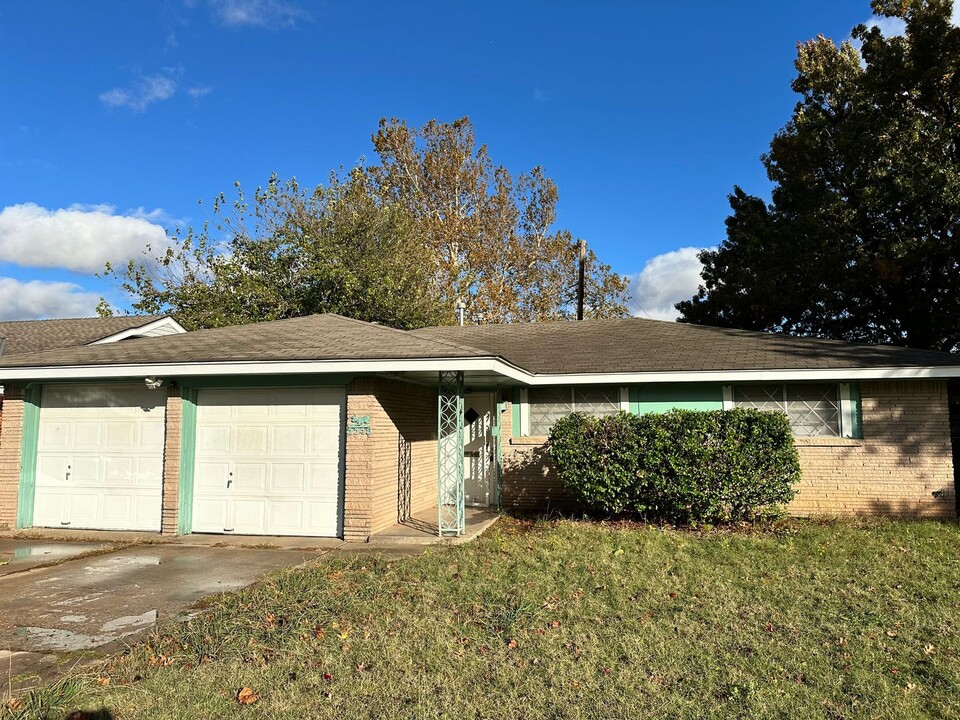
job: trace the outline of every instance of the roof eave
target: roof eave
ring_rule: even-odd
[[[503,377],[505,382],[531,386],[558,385],[673,383],[691,383],[889,380],[907,380],[960,378],[960,366],[845,367],[804,369],[800,368],[596,373],[532,373],[501,358],[489,356],[437,358],[309,360],[291,361],[255,361],[38,366],[0,368],[0,382],[117,379],[142,378],[150,376],[164,377],[259,376],[274,375],[353,374],[454,371],[495,373]]]

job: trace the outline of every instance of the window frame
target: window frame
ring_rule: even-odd
[[[862,439],[862,420],[860,410],[860,397],[858,384],[854,383],[837,381],[828,384],[837,386],[838,404],[838,435],[820,435],[808,436],[795,434],[795,437],[805,439]],[[724,384],[723,389],[723,404],[724,410],[730,410],[737,406],[734,397],[734,384]],[[784,400],[784,408],[788,409],[787,390],[787,385],[801,386],[806,383],[761,383],[767,385],[777,385],[781,387]],[[749,385],[754,383],[743,383]]]
[[[530,388],[519,388],[518,399],[519,411],[518,415],[519,423],[519,434],[515,428],[512,435],[522,437],[546,437],[546,435],[532,435],[531,430]],[[614,386],[599,384],[586,384],[582,385],[571,385],[541,386],[568,389],[571,395],[571,402],[576,403],[574,394],[577,389],[586,389],[596,387],[618,387],[618,411],[625,412],[630,412],[630,386]]]

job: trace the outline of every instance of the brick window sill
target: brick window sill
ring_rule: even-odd
[[[547,443],[549,438],[546,436],[526,436],[524,437],[515,437],[510,439],[509,442],[512,445],[543,445]]]
[[[806,447],[859,447],[863,445],[863,439],[829,437],[797,437],[795,440],[795,446],[799,448]]]

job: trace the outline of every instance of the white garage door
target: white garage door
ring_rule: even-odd
[[[160,531],[165,399],[165,390],[148,390],[141,383],[100,385],[80,384],[43,386],[39,415],[39,428],[36,470],[36,488],[33,524],[39,527],[58,527],[117,530]]]
[[[286,388],[278,389],[210,389],[198,391],[196,427],[196,460],[194,477],[193,532],[320,536],[336,537],[340,534],[341,449],[345,395],[343,388]]]

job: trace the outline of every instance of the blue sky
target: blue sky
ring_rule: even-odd
[[[174,222],[201,223],[206,215],[197,202],[230,190],[236,179],[252,188],[275,172],[311,184],[323,181],[331,169],[371,155],[370,136],[382,116],[403,118],[411,124],[469,115],[495,161],[518,173],[540,164],[560,188],[559,225],[586,239],[604,261],[633,278],[637,306],[656,317],[671,316],[670,304],[696,290],[697,266],[693,249],[715,245],[723,239],[728,195],[735,183],[764,196],[769,188],[758,158],[787,119],[796,99],[789,88],[796,43],[823,34],[841,41],[855,24],[871,18],[868,0],[688,0],[684,2],[333,2],[281,0],[166,0],[152,3],[64,0],[0,4],[0,319],[91,315],[100,295],[121,303],[115,288],[92,275],[108,259],[122,261],[148,242],[163,242],[165,227]]]

